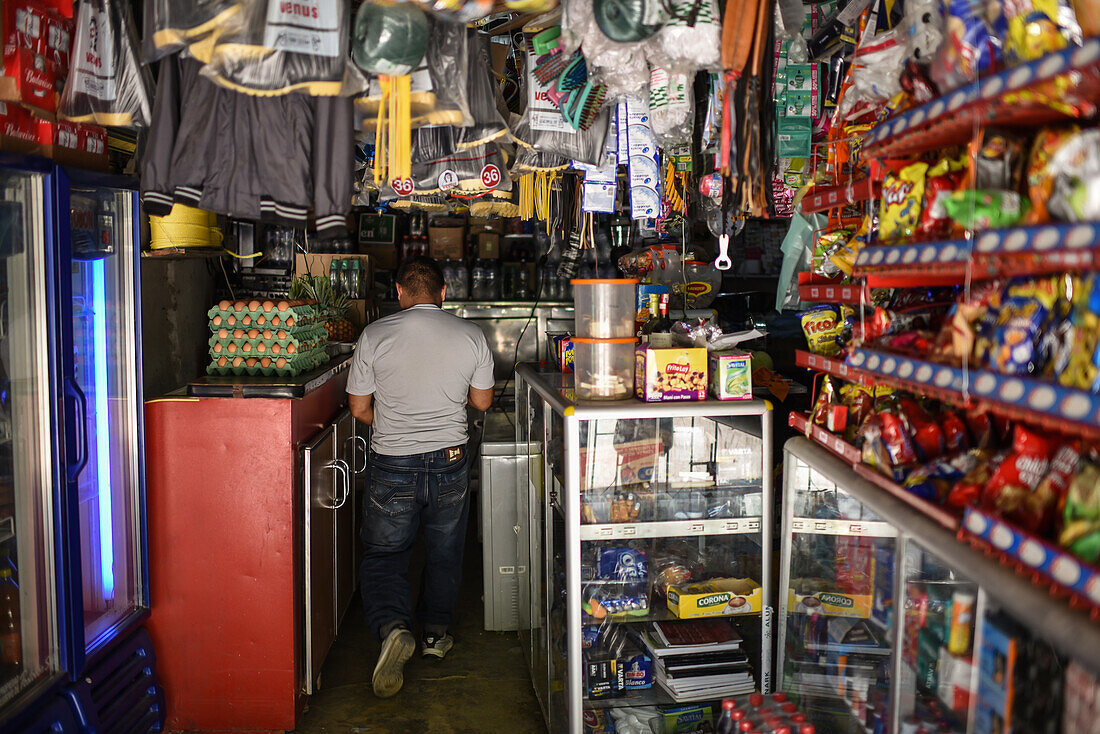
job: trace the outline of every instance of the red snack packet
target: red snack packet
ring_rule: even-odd
[[[930,239],[947,237],[950,233],[952,221],[948,215],[942,202],[960,187],[963,177],[963,172],[957,171],[928,177],[926,181],[922,211],[916,230],[917,236]]]
[[[1030,494],[1049,471],[1051,454],[1054,448],[1052,441],[1022,426],[1017,425],[1013,440],[1012,450],[990,478],[981,496],[984,505],[1002,512],[1013,509],[1023,502],[1023,495]]]
[[[906,423],[913,440],[926,461],[943,455],[945,445],[943,432],[941,428],[915,400],[903,397],[898,400],[902,419]]]
[[[956,484],[949,492],[944,502],[945,506],[958,512],[969,506],[977,505],[983,490],[989,480],[991,475],[1005,457],[1005,453],[999,453],[989,458],[988,462],[980,462],[960,480]]]
[[[969,437],[965,423],[958,413],[951,411],[944,411],[940,418],[940,425],[943,432],[945,451],[951,453],[965,450],[970,447]]]
[[[968,427],[975,447],[982,448],[991,448],[994,444],[995,440],[991,418],[989,413],[971,413],[967,412],[965,419]]]
[[[1049,470],[1033,491],[1025,495],[1018,506],[1009,510],[1008,518],[1023,528],[1034,533],[1044,533],[1052,528],[1057,509],[1077,471],[1081,456],[1081,448],[1079,442],[1073,441],[1059,447],[1052,456]]]
[[[917,459],[914,447],[906,428],[905,423],[899,415],[887,411],[880,413],[882,425],[881,436],[893,466],[898,467],[915,463]]]

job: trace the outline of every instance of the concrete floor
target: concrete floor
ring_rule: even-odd
[[[477,512],[471,512],[471,528],[466,547],[463,584],[456,610],[455,646],[443,661],[422,660],[417,653],[405,667],[405,684],[400,693],[389,699],[379,699],[372,693],[371,675],[381,645],[366,629],[359,597],[352,603],[322,670],[321,689],[313,697],[297,731],[304,734],[477,734],[495,732],[518,734],[545,732],[545,726],[516,633],[485,632],[483,626],[481,551],[473,525]],[[416,552],[412,562],[413,570],[422,566],[422,553]],[[418,588],[419,574],[416,569],[411,578],[413,588]]]

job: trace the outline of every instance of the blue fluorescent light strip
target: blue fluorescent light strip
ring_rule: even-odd
[[[98,508],[101,575],[104,600],[112,600],[114,595],[113,519],[112,514],[110,447],[111,443],[108,398],[108,365],[104,258],[92,260],[93,356],[92,364],[95,386],[95,413],[98,493]]]

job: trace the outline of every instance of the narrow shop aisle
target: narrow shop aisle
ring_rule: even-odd
[[[321,690],[314,695],[297,731],[303,734],[339,733],[370,734],[432,734],[533,733],[546,731],[516,633],[485,632],[483,626],[481,550],[476,531],[476,511],[472,511],[465,556],[463,584],[456,611],[455,647],[442,662],[422,660],[417,652],[405,668],[405,686],[391,699],[377,699],[371,688],[371,675],[381,644],[366,630],[359,594],[349,609],[322,671]],[[419,570],[424,560],[420,543],[412,561],[414,589],[419,587]]]

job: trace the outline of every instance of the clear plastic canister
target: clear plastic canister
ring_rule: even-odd
[[[627,398],[633,394],[635,338],[600,339],[575,337],[573,341],[574,349],[575,390],[578,398],[586,400],[609,400]]]
[[[575,279],[571,281],[573,286],[575,314],[575,332],[578,337],[596,339],[620,339],[635,336],[636,279]]]

